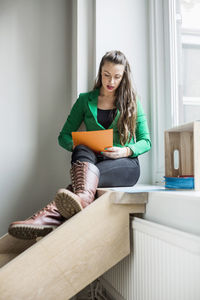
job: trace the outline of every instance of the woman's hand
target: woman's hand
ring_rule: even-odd
[[[110,147],[105,149],[106,151],[100,153],[107,157],[113,159],[121,158],[130,156],[132,153],[131,149],[128,147]]]

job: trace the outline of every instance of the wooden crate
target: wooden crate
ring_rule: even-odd
[[[165,176],[168,177],[191,176],[194,176],[194,190],[200,190],[200,121],[194,121],[194,122],[175,127],[166,131],[165,132]],[[178,167],[175,161],[175,156],[174,154],[177,149],[178,153]]]

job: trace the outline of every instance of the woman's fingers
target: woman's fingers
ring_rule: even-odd
[[[126,154],[127,152],[125,147],[121,148],[122,147],[110,147],[105,149],[107,150],[102,152],[100,152],[104,155],[109,158],[115,158],[113,159],[124,157],[126,157]]]
[[[112,151],[110,152],[117,150],[115,149],[119,147],[108,147],[110,148],[105,148],[106,151]]]

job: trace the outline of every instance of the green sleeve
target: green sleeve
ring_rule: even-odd
[[[77,131],[84,119],[84,103],[83,99],[80,93],[79,97],[73,106],[63,127],[59,135],[58,139],[59,145],[69,151],[72,151],[73,143],[72,138],[72,134],[70,134],[74,131]]]
[[[149,131],[147,121],[140,101],[137,98],[137,111],[136,128],[135,137],[136,141],[135,143],[131,143],[127,146],[133,151],[132,157],[136,157],[150,150],[151,146],[151,143]]]

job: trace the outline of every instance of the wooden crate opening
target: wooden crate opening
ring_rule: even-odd
[[[190,176],[188,177],[194,176],[194,186],[195,190],[200,190],[200,121],[194,121],[194,122],[175,127],[166,131],[165,132],[165,177],[185,177]]]

